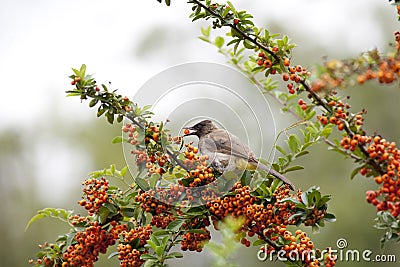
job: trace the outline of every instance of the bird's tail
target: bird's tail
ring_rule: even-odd
[[[290,189],[295,190],[295,188],[292,182],[287,178],[280,173],[263,164],[259,162],[258,163],[257,168],[259,168],[267,172],[273,176],[283,181],[284,183],[289,185]]]

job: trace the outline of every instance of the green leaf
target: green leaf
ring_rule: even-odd
[[[112,253],[110,253],[110,255],[106,258],[109,259],[110,259],[114,257],[119,255],[119,253],[120,252],[116,251]]]
[[[253,242],[253,246],[258,246],[266,244],[264,243],[266,242],[260,239],[257,240]]]
[[[317,203],[316,208],[318,209],[324,206],[331,198],[331,196],[330,195],[326,195],[322,197],[321,198]]]
[[[199,206],[201,207],[192,207],[188,209],[188,210],[184,213],[188,215],[197,216],[204,215],[207,211],[207,209],[204,209],[206,208]]]
[[[113,124],[114,120],[114,114],[110,113],[110,109],[106,114],[105,117],[106,115],[107,121],[111,124]]]
[[[290,134],[288,141],[287,140],[290,150],[291,148],[291,151],[295,153],[298,152],[301,145],[299,138],[298,139],[297,135],[292,134],[291,136]]]
[[[300,152],[294,155],[296,156],[294,157],[298,158],[305,155],[309,154],[309,151],[305,150],[304,150]]]
[[[86,73],[86,65],[84,64],[82,64],[79,73],[80,71],[80,77],[84,78]]]
[[[128,170],[128,166],[125,166],[125,167],[121,169],[120,173],[122,177],[126,175],[124,174],[126,174]]]
[[[250,184],[252,176],[251,172],[247,170],[245,170],[241,178],[241,184],[244,186],[246,186]]]
[[[235,13],[236,13],[236,10],[233,5],[230,1],[227,1],[227,3],[231,10]]]
[[[149,184],[148,183],[145,179],[138,177],[135,180],[135,181],[140,188],[145,191],[149,190],[150,188]]]
[[[77,92],[75,93],[74,91],[73,93],[68,93],[66,96],[68,97],[75,96],[79,96],[82,94]]]
[[[309,204],[308,200],[308,196],[307,192],[303,192],[301,195],[301,199],[302,203],[304,203],[305,206],[308,206]]]
[[[74,71],[75,76],[81,77],[80,76],[80,71],[76,70],[78,69],[72,68],[73,73]]]
[[[304,167],[299,165],[295,165],[295,166],[290,167],[286,169],[285,168],[285,172],[289,172],[293,171],[302,170],[304,169]]]
[[[215,43],[214,41],[215,45],[219,48],[223,48],[222,47],[224,44],[224,38],[219,36],[218,35],[215,39]]]
[[[210,43],[210,42],[209,38],[201,36],[198,37],[198,38],[203,41],[208,42],[206,43]]]
[[[106,221],[111,212],[107,207],[103,206],[101,207],[100,208],[98,213],[100,221],[102,223],[104,223]]]
[[[191,229],[187,232],[192,233],[203,234],[207,233],[203,230],[201,229]]]
[[[143,254],[139,257],[143,260],[156,260],[158,259],[154,256],[147,254]]]
[[[31,224],[43,218],[49,217],[58,219],[67,223],[68,219],[72,213],[72,211],[68,211],[63,209],[47,208],[46,208],[42,210],[39,210],[35,216],[33,216],[27,224],[25,228],[25,232],[28,229]]]
[[[92,99],[89,103],[89,107],[93,107],[98,103],[98,99]]]
[[[183,254],[179,252],[173,252],[169,254],[166,256],[167,260],[169,258],[183,258]]]
[[[287,154],[285,150],[280,146],[277,145],[276,148],[278,151],[284,155],[286,155]]]
[[[122,143],[124,140],[122,136],[117,136],[112,140],[112,144]]]
[[[122,214],[126,217],[131,218],[133,217],[135,213],[135,209],[133,208],[121,208],[121,210]]]
[[[156,231],[152,233],[155,237],[156,236],[168,235],[172,232],[169,230],[158,230],[160,231]]]
[[[156,184],[159,180],[160,176],[160,174],[154,173],[154,175],[153,173],[149,179],[150,188],[155,188]]]
[[[336,219],[335,215],[328,213],[324,215],[324,220],[328,221],[329,222],[335,222],[336,220]]]
[[[322,136],[326,138],[327,138],[331,135],[332,131],[332,127],[324,127],[320,134]]]
[[[244,40],[243,44],[245,48],[250,49],[254,49],[256,46],[251,42],[247,40]]]
[[[364,166],[360,166],[356,168],[352,171],[352,172],[350,176],[351,181],[359,172],[363,167]]]
[[[168,224],[167,229],[172,230],[170,231],[175,231],[175,232],[180,230],[180,229],[185,222],[185,220],[182,220],[178,219],[176,220],[175,220]]]
[[[233,44],[237,43],[241,41],[240,39],[235,39],[231,40],[231,41],[227,43],[227,46],[229,46]]]
[[[201,32],[203,36],[208,37],[210,36],[211,28],[212,27],[209,27],[205,28],[201,27]]]

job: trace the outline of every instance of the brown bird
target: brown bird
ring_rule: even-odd
[[[185,128],[185,136],[196,135],[199,139],[198,145],[201,154],[208,156],[212,166],[221,172],[232,166],[238,169],[254,170],[258,168],[265,171],[289,185],[292,190],[294,190],[294,186],[291,181],[278,172],[261,163],[257,160],[253,151],[251,151],[249,147],[240,141],[240,139],[226,130],[219,128],[209,120],[204,120],[191,127]]]

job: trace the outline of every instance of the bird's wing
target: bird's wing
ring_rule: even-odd
[[[223,129],[220,129],[212,131],[212,132],[202,137],[209,140],[209,142],[214,144],[214,152],[230,155],[245,159],[249,161],[256,161],[253,153],[248,146],[241,142],[239,138]]]
[[[289,185],[292,190],[295,188],[291,181],[284,176],[278,172],[259,162],[258,161],[253,153],[248,146],[241,142],[239,138],[222,129],[218,129],[200,138],[199,143],[200,148],[203,147],[203,150],[207,150],[208,153],[214,154],[214,156],[221,157],[221,155],[233,156],[247,160],[250,163],[271,174],[275,177],[281,180],[285,183]]]

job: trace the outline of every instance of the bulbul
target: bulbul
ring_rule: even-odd
[[[212,166],[222,172],[232,166],[238,169],[243,169],[254,170],[258,168],[265,171],[289,185],[293,191],[294,187],[291,181],[278,172],[261,163],[257,160],[253,151],[246,145],[237,137],[226,130],[219,128],[209,120],[203,120],[195,125],[187,128],[185,136],[196,135],[199,139],[198,146],[201,154],[208,156]]]

